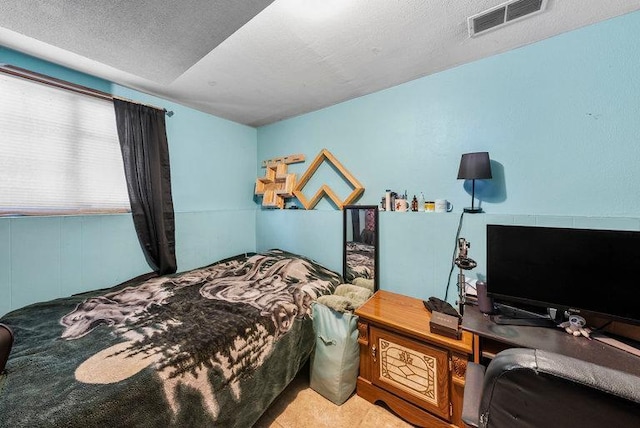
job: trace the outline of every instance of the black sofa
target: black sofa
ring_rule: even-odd
[[[597,427],[613,428],[640,427],[640,377],[572,358],[541,350],[516,348],[499,352],[487,367],[470,362],[467,369],[462,418],[467,427],[519,428],[576,427],[582,428]]]

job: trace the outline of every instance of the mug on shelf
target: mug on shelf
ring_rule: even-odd
[[[395,200],[395,211],[400,212],[406,212],[408,209],[408,205],[407,200],[402,198],[399,198]]]
[[[443,213],[446,212],[450,212],[453,210],[453,206],[450,202],[445,199],[436,199],[435,202],[435,212]]]

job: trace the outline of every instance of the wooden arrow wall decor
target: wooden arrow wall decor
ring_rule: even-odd
[[[336,158],[327,149],[323,149],[316,157],[293,190],[294,196],[301,202],[305,209],[309,210],[314,208],[323,196],[328,196],[341,211],[344,206],[352,204],[365,190],[358,180],[350,174]],[[302,191],[305,186],[320,166],[325,160],[337,169],[353,190],[344,200],[341,200],[331,188],[325,184],[320,187],[310,200],[306,198]]]

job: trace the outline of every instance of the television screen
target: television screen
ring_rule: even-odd
[[[497,302],[523,304],[567,310],[575,313],[590,314],[640,324],[640,284],[637,266],[640,266],[640,232],[519,226],[487,225],[487,291]]]

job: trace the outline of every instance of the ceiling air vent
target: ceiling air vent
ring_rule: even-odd
[[[512,22],[531,16],[544,10],[548,0],[512,0],[475,15],[468,18],[469,35],[473,37],[492,29],[500,27]]]

